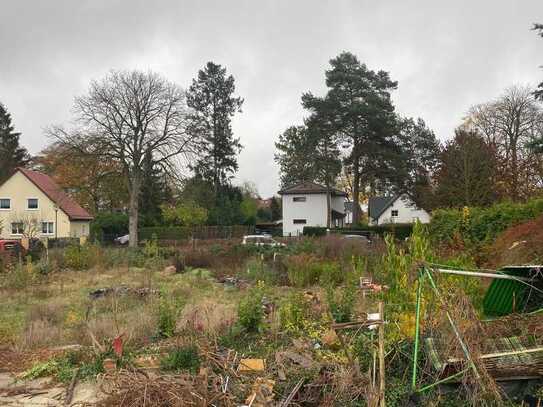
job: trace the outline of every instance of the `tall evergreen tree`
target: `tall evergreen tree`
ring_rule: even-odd
[[[14,128],[11,121],[11,116],[3,104],[0,103],[0,183],[7,179],[15,170],[18,167],[23,166],[29,162],[29,155],[26,149],[19,144],[20,133],[14,131]]]
[[[275,155],[275,161],[279,164],[281,188],[284,188],[300,182],[315,181],[317,176],[315,169],[313,156],[315,148],[309,134],[307,127],[305,126],[292,126],[286,129],[283,133],[279,135],[279,139],[275,144],[277,151]]]
[[[370,70],[351,53],[345,51],[330,61],[331,68],[325,72],[328,93],[324,98],[316,98],[309,93],[304,96],[306,100],[326,106],[329,122],[334,132],[343,139],[350,149],[346,162],[351,168],[353,176],[353,201],[359,202],[361,186],[373,186],[378,183],[385,184],[390,182],[390,177],[395,174],[390,165],[401,156],[401,150],[394,138],[398,126],[390,94],[397,86],[397,82],[392,81],[387,72]],[[359,220],[359,207],[355,204],[353,214],[353,224]]]
[[[236,112],[240,112],[243,102],[242,98],[234,96],[235,89],[234,76],[227,75],[226,68],[209,61],[204,68],[198,72],[198,78],[194,79],[187,93],[187,104],[193,110],[190,116],[190,133],[199,135],[204,140],[201,150],[201,155],[193,167],[196,173],[204,179],[212,182],[217,195],[222,187],[230,180],[238,168],[237,155],[242,147],[238,138],[234,137],[231,125],[231,119]]]
[[[274,221],[280,220],[282,217],[281,201],[278,197],[274,196],[271,201],[270,205],[271,215],[271,220]]]
[[[543,100],[543,82],[541,82],[538,87],[538,88],[535,93],[535,95],[536,99]],[[536,30],[541,37],[543,37],[543,24],[534,24],[533,30]]]
[[[410,197],[418,206],[428,210],[431,209],[432,202],[429,198],[432,193],[432,188],[431,181],[434,174],[438,167],[441,149],[440,144],[432,130],[428,128],[423,119],[419,118],[415,120],[412,118],[398,118],[399,126],[399,130],[398,142],[402,149],[402,153],[403,159],[396,163],[395,168],[398,172],[398,178],[396,181],[396,192],[407,193]]]

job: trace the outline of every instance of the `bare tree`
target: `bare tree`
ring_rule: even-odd
[[[533,161],[535,152],[530,147],[530,142],[535,139],[540,139],[543,135],[543,109],[541,104],[535,99],[532,87],[522,86],[515,86],[506,90],[504,94],[494,101],[474,106],[470,110],[465,126],[476,131],[484,136],[488,144],[496,151],[500,171],[498,175],[504,186],[504,196],[516,200],[526,198],[526,193],[532,189],[532,185],[526,185],[522,182],[530,178],[522,171],[531,171],[532,166],[528,164]]]
[[[38,238],[41,231],[41,223],[36,215],[32,214],[28,214],[23,212],[19,212],[10,217],[11,226],[15,225],[16,231],[17,233],[21,234],[24,238],[28,238],[30,240]]]
[[[52,129],[51,133],[56,139],[73,147],[84,145],[87,152],[92,149],[92,154],[100,156],[106,160],[113,160],[121,164],[128,182],[129,196],[129,225],[130,247],[136,247],[138,242],[138,202],[144,174],[144,161],[150,157],[151,163],[174,171],[174,161],[181,156],[186,158],[195,152],[198,140],[186,133],[187,110],[184,91],[178,86],[155,73],[135,71],[112,71],[101,81],[92,81],[87,95],[76,98],[74,109],[76,116],[77,127],[69,132],[59,127]]]

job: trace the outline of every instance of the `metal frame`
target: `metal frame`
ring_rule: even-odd
[[[417,282],[416,315],[414,349],[412,372],[412,381],[411,386],[413,392],[423,392],[438,385],[449,381],[460,376],[470,369],[472,369],[476,378],[480,377],[479,373],[472,359],[469,351],[460,333],[449,312],[446,310],[446,316],[467,360],[469,363],[469,367],[448,377],[444,378],[424,387],[417,389],[417,379],[420,332],[420,318],[422,298],[422,289],[425,279],[429,280],[430,286],[439,300],[444,305],[441,294],[432,276],[431,271],[433,271],[444,274],[451,274],[471,277],[514,280],[525,284],[538,291],[542,291],[528,282],[529,279],[498,273],[491,273],[453,269],[447,269],[440,265],[434,265],[436,268],[430,268],[425,265],[419,269]],[[543,308],[532,312],[531,314],[543,312]]]

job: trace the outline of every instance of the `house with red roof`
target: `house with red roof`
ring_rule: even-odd
[[[63,238],[68,237],[85,237],[89,235],[90,229],[90,223],[93,217],[58,186],[50,176],[39,172],[23,168],[19,168],[14,174],[0,185],[0,237],[10,239],[26,237],[32,238],[37,237]]]

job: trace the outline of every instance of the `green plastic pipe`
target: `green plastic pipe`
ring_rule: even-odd
[[[417,392],[421,393],[429,389],[438,385],[449,381],[453,379],[463,375],[468,369],[463,370],[445,378],[433,383],[423,387],[417,390]]]

